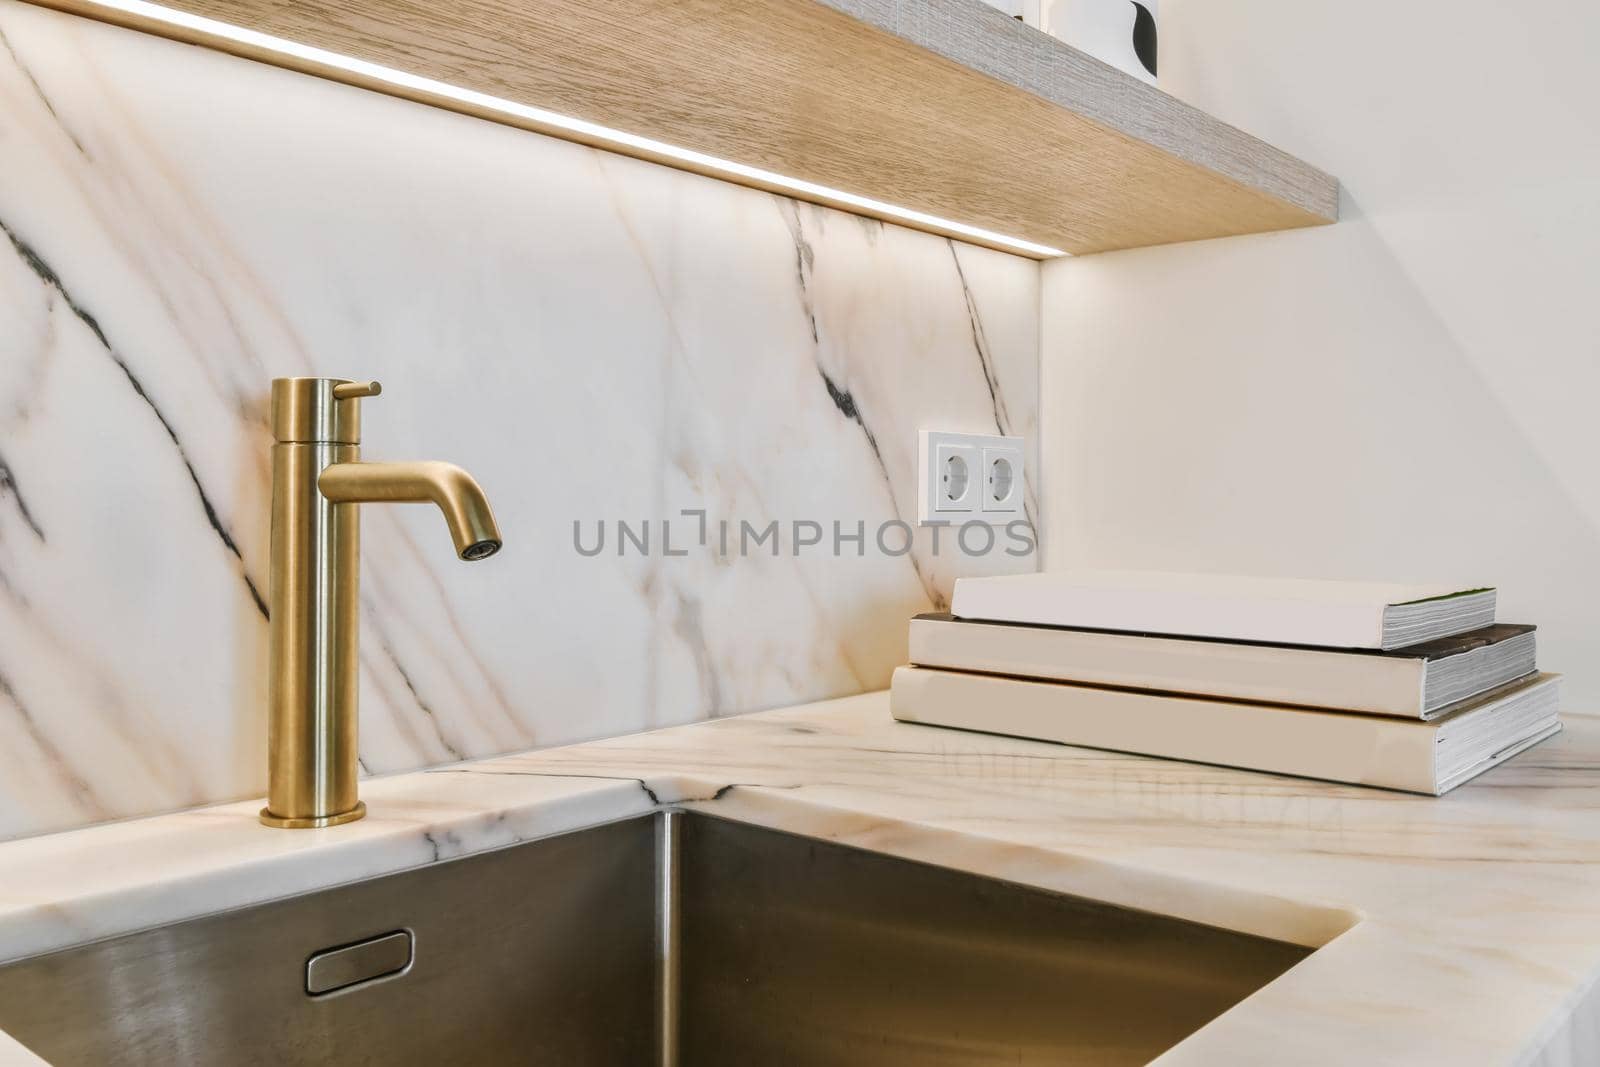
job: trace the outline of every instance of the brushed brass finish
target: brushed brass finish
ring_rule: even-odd
[[[263,807],[259,816],[261,822],[265,825],[276,828],[300,829],[321,828],[335,826],[359,820],[365,816],[367,809],[364,802],[358,801],[353,809],[338,814],[323,817],[281,818],[272,814],[269,808]]]
[[[461,560],[476,561],[494,554],[501,546],[500,533],[482,489],[471,475],[453,464],[433,461],[409,463],[336,463],[323,469],[318,481],[323,496],[337,503],[434,503],[443,513]]]
[[[277,443],[333,443],[359,445],[361,437],[360,404],[349,402],[365,395],[377,395],[381,388],[377,383],[354,383],[333,379],[296,377],[275,379],[272,384],[272,428]],[[374,392],[338,395],[341,386],[364,384],[374,388]]]
[[[318,492],[317,477],[326,465],[358,459],[358,444],[279,443],[273,447],[274,486],[271,554],[268,701],[268,805],[261,816],[269,825],[300,826],[353,811],[357,804],[357,708],[359,600],[359,510],[336,505]]]
[[[462,560],[480,560],[500,549],[501,536],[481,487],[464,470],[445,463],[367,464],[360,463],[360,399],[380,395],[380,383],[320,378],[282,378],[273,381],[273,478],[268,699],[268,803],[259,816],[264,824],[281,828],[322,828],[360,819],[367,809],[358,799],[358,730],[360,503],[423,501],[440,506]]]
[[[334,386],[332,390],[333,397],[340,400],[358,398],[375,397],[381,395],[382,389],[381,383],[375,380],[361,382],[349,382]]]

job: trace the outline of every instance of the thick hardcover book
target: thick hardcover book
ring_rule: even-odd
[[[1464,701],[1536,671],[1535,627],[1501,624],[1393,651],[1314,648],[963,620],[946,613],[915,616],[910,625],[910,660],[914,665],[1071,682],[1424,719],[1442,716]]]
[[[895,719],[1075,745],[1434,795],[1442,794],[1558,731],[1559,675],[1543,674],[1470,703],[1433,722],[1282,707],[913,667],[897,668],[891,684],[891,708]]]
[[[1486,627],[1494,622],[1495,592],[1492,588],[1263,578],[1137,571],[1062,571],[957,580],[950,611],[960,618],[1042,625],[1338,648],[1394,649]]]

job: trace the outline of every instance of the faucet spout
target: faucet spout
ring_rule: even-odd
[[[484,491],[468,472],[450,463],[432,461],[399,463],[350,461],[333,463],[321,470],[317,485],[325,498],[334,503],[434,503],[442,512],[460,559],[471,562],[488,558],[502,547],[501,535]]]

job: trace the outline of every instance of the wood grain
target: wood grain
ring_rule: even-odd
[[[975,0],[616,0],[603,4],[534,0],[168,0],[169,7],[414,74],[1077,254],[1320,224],[1336,220],[1338,187],[1334,178]],[[80,0],[34,0],[67,11],[693,170],[706,168],[382,81]]]

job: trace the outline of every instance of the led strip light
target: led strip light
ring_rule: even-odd
[[[549,129],[567,131],[591,141],[682,162],[697,169],[792,192],[804,197],[963,237],[1043,259],[1068,255],[1062,250],[711,155],[409,73],[396,69],[141,0],[93,0],[93,6],[123,13],[344,72],[413,92],[454,101],[475,109],[507,115]]]

